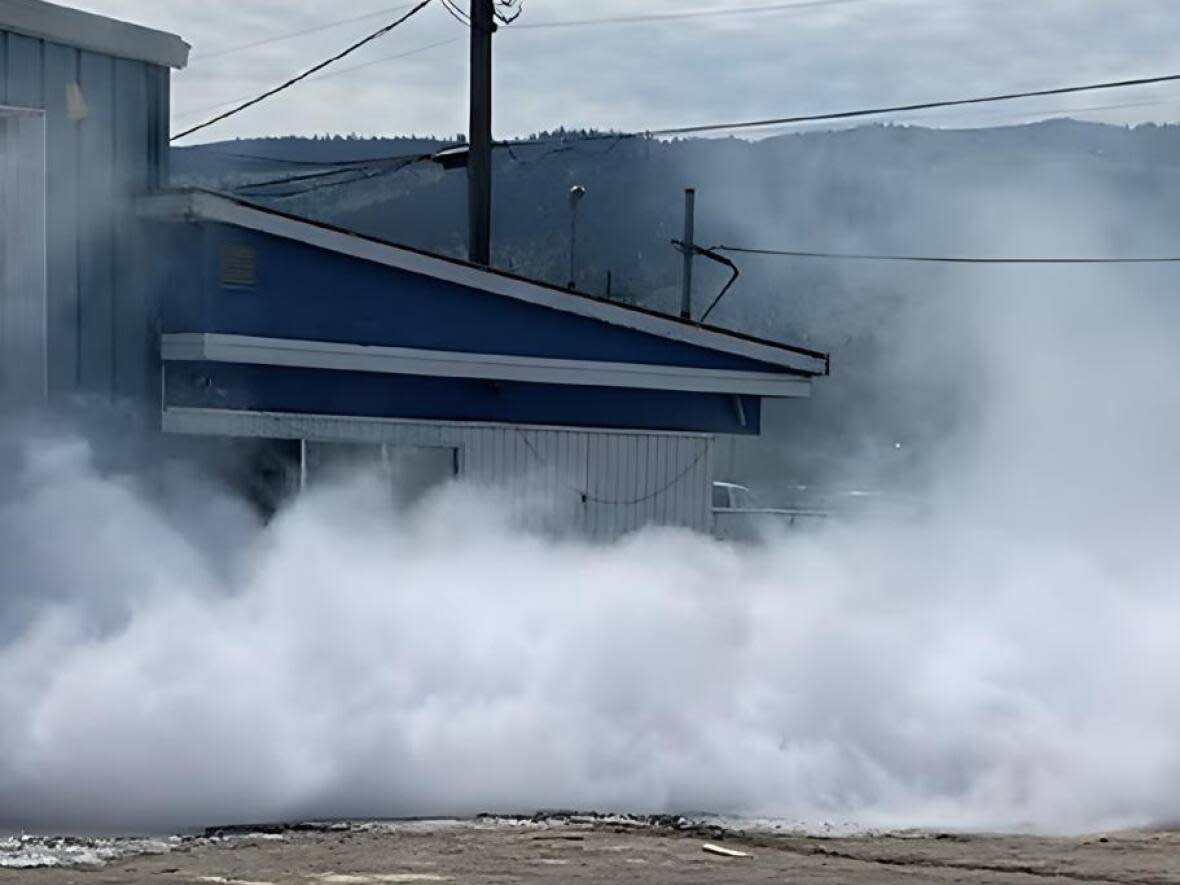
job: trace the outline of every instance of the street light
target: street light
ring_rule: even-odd
[[[570,267],[568,288],[576,289],[576,248],[578,205],[587,191],[582,185],[574,185],[569,192],[569,197],[571,214],[570,229],[570,245],[569,249]]]

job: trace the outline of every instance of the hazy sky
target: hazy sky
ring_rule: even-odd
[[[1180,4],[1173,0],[852,0],[789,10],[749,11],[773,0],[527,0],[519,24],[501,30],[496,39],[496,136],[505,138],[561,125],[640,130],[675,125],[845,109],[880,103],[902,103],[1180,71]],[[343,3],[320,0],[77,0],[76,6],[178,33],[194,46],[190,68],[175,75],[174,128],[178,130],[212,115],[217,104],[251,96],[342,48],[409,6],[392,0]],[[466,32],[437,1],[408,23],[331,69],[337,73],[303,85],[202,134],[200,140],[253,135],[332,132],[453,134],[465,130]],[[936,125],[982,125],[1025,120],[1038,111],[1104,107],[1083,116],[1116,122],[1171,121],[1180,116],[1180,84],[913,116],[906,119]],[[722,8],[732,12],[684,19],[546,28],[543,23]],[[381,11],[372,17],[230,53],[226,50]]]

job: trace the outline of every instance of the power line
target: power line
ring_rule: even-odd
[[[470,27],[471,23],[470,18],[450,0],[442,0],[442,4],[445,10],[457,21],[465,27]]]
[[[428,44],[406,51],[391,55],[384,56],[352,66],[334,70],[317,76],[307,78],[305,82],[317,82],[339,76],[343,76],[373,66],[409,57],[437,48],[458,42],[464,38],[457,37]],[[187,111],[176,115],[181,118],[190,117],[237,104],[245,100],[245,96],[212,105]]]
[[[814,259],[861,261],[988,265],[1071,265],[1180,263],[1180,256],[1146,257],[980,257],[855,253],[755,248],[720,245],[713,248],[717,251],[753,255]]]
[[[677,20],[786,12],[803,9],[859,3],[867,0],[799,0],[799,2],[781,3],[767,5],[727,8],[713,8],[680,12],[652,13],[634,15],[518,24],[514,29],[549,29],[622,24],[646,23]]]
[[[664,137],[722,131],[758,128],[780,125],[852,119],[934,109],[959,107],[1002,102],[1028,98],[1053,96],[1164,84],[1180,81],[1180,74],[1163,75],[1102,82],[1084,85],[1051,88],[958,99],[945,100],[805,115],[799,115],[740,122],[703,124],[619,133],[591,133],[565,136],[565,141],[585,141],[624,138]]]
[[[387,164],[374,164],[360,166],[352,166],[304,174],[279,177],[242,184],[232,189],[236,192],[274,187],[281,185],[321,180],[359,172],[364,173],[378,169]],[[418,159],[418,157],[405,157],[406,160]],[[403,162],[400,159],[392,162]]]
[[[808,115],[800,115],[739,122],[702,124],[650,130],[643,134],[661,137],[704,133],[719,131],[761,128],[778,125],[841,120],[908,112],[1010,101],[1020,99],[1081,93],[1086,92],[1145,86],[1180,81],[1180,74],[1167,75],[1103,82],[1092,84],[1006,93],[962,99],[945,100]]]
[[[1010,122],[1016,123],[1054,119],[1069,119],[1072,115],[1105,111],[1174,105],[1180,102],[1180,97],[1173,96],[1158,99],[1128,102],[1111,103],[1098,105],[1058,106],[1024,112],[1002,111],[994,111],[982,117],[987,118],[998,119],[1002,122]]]
[[[334,77],[346,75],[376,65],[409,57],[430,50],[461,41],[463,37],[456,37],[428,44],[406,51],[391,55],[385,56],[355,65],[331,71],[317,76],[306,78],[306,82],[317,82]],[[240,97],[210,106],[206,106],[180,113],[176,116],[182,118],[194,116],[237,104],[246,100],[246,97]]]
[[[257,198],[274,199],[288,199],[330,188],[343,186],[387,175],[395,174],[418,163],[430,159],[429,154],[418,157],[409,158],[398,164],[379,169],[338,170],[334,175],[353,173],[352,177],[320,182],[315,184],[282,192],[272,192],[252,195]],[[233,192],[239,194],[248,188],[239,188]],[[271,182],[272,185],[279,182]]]
[[[600,132],[577,134],[571,133],[561,136],[562,143],[624,139],[655,138],[791,124],[852,119],[942,108],[949,108],[996,103],[1028,98],[1062,95],[1164,84],[1180,81],[1180,74],[1163,75],[1102,82],[1084,85],[1060,87],[975,97],[871,108],[728,123],[715,123],[627,132]],[[517,146],[528,142],[507,141],[499,144]]]
[[[246,183],[233,188],[234,192],[239,192],[334,177],[350,173],[364,173],[404,161],[412,163],[433,160],[442,152],[466,146],[465,141],[440,145],[432,151],[353,160],[330,161],[292,160],[248,154],[226,153],[222,155],[233,157],[315,168],[317,171],[283,176]],[[556,153],[579,150],[577,145],[560,145],[536,158],[522,159],[515,154],[513,148],[550,146],[554,142],[542,140],[528,140],[509,142],[495,142],[492,149],[504,149],[520,165],[528,166],[541,161]],[[607,149],[593,152],[592,156],[604,156],[612,152],[626,135],[619,135]],[[356,180],[363,180],[364,175],[351,179],[326,183],[323,187],[330,187]]]
[[[192,57],[191,61],[203,61],[234,54],[239,52],[336,28],[341,26],[395,13],[407,8],[411,4],[402,4],[391,8],[386,8],[365,14],[343,19],[334,20],[320,25],[298,30],[208,53],[198,53]]]
[[[1180,73],[1073,86],[1060,87],[967,98],[785,117],[742,122],[716,123],[648,130],[643,132],[609,132],[562,135],[558,150],[572,142],[611,140],[617,142],[626,139],[680,135],[801,123],[853,119],[935,109],[978,105],[1022,99],[1147,86],[1180,81]],[[270,92],[206,123],[174,136],[175,140],[221,120],[285,88],[330,64],[329,60]],[[461,39],[453,39],[415,49],[409,52],[336,71],[315,79],[345,74],[357,69],[419,52]],[[424,1],[392,25],[365,40],[374,39],[422,9],[430,0]],[[497,143],[496,147],[514,147],[547,142],[521,140]]]
[[[426,7],[433,0],[420,0],[420,2],[402,16],[356,42],[340,52],[308,69],[296,76],[248,101],[205,122],[189,128],[171,137],[172,141],[185,137],[237,114],[295,85],[392,31]]]
[[[303,190],[280,194],[266,193],[258,196],[275,197],[294,196],[327,188],[345,185],[382,174],[386,171],[396,172],[416,163],[434,160],[440,153],[467,145],[463,142],[440,145],[433,151],[424,153],[395,155],[365,160],[339,161],[335,163],[316,163],[312,161],[285,161],[294,163],[321,167],[319,171],[266,179],[239,185],[232,190],[239,193],[307,181],[319,182]],[[552,142],[539,140],[512,142],[496,142],[491,146],[495,149],[505,149],[519,165],[528,166],[546,159],[554,153],[580,150],[576,145],[562,145],[535,158],[523,160],[516,156],[512,148],[549,146]],[[604,156],[612,152],[626,135],[619,135],[607,149],[593,152],[592,157]],[[354,172],[352,178],[337,178]],[[393,168],[388,170],[384,168],[392,164]]]
[[[344,161],[336,168],[316,172],[278,177],[247,183],[234,188],[236,192],[323,179],[355,172],[364,173],[392,165],[400,169],[402,164],[422,161],[432,159],[436,152],[421,153],[389,156],[378,160],[360,161]],[[438,150],[446,150],[445,146]]]
[[[399,158],[405,155],[384,156],[347,160],[326,160],[322,161],[284,158],[267,155],[233,152],[214,151],[218,156],[283,166],[308,167],[322,169],[361,166]]]
[[[219,156],[284,166],[306,167],[320,169],[359,167],[377,164],[388,161],[394,161],[420,155],[412,154],[385,155],[347,160],[324,160],[296,159],[231,151],[212,151]],[[440,145],[435,150],[441,150],[455,145]],[[420,140],[429,142],[433,139],[424,138]]]
[[[609,140],[614,143],[600,154],[609,154],[624,140],[646,137],[654,137],[683,132],[681,128],[632,132],[568,133],[554,139],[511,140],[496,143],[493,147],[506,149],[519,162],[530,164],[570,149],[573,143]],[[1164,83],[1180,80],[1179,74],[1106,83],[981,98],[966,99],[882,109],[872,109],[830,113],[790,118],[794,122],[839,119],[861,116],[880,115],[906,110],[957,106],[1009,100],[1014,98],[1064,94]],[[383,162],[401,160],[413,155],[397,155],[368,159],[340,161],[325,161],[297,160],[245,154],[226,154],[249,159],[286,164],[319,167],[364,167]],[[1063,108],[1059,110],[1081,112],[1174,103],[1177,99],[1106,105],[1080,108]],[[325,76],[333,76],[381,62],[403,57],[461,39],[456,38],[335,72]],[[552,145],[552,149],[541,157],[522,161],[513,154],[513,148]],[[708,127],[695,127],[698,131],[726,128],[735,124],[713,124]],[[791,252],[796,257],[826,257],[818,254]],[[880,260],[892,260],[887,256],[880,256]],[[1053,113],[1053,111],[1041,111],[1035,113]]]

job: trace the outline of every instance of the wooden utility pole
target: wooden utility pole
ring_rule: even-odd
[[[473,264],[490,265],[492,184],[492,36],[495,30],[494,0],[470,0],[470,97],[468,175],[468,211],[469,259]]]

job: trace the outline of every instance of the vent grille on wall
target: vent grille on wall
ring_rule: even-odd
[[[222,255],[221,282],[224,287],[239,288],[253,288],[256,283],[256,257],[254,247],[240,244],[230,244],[223,248]]]

